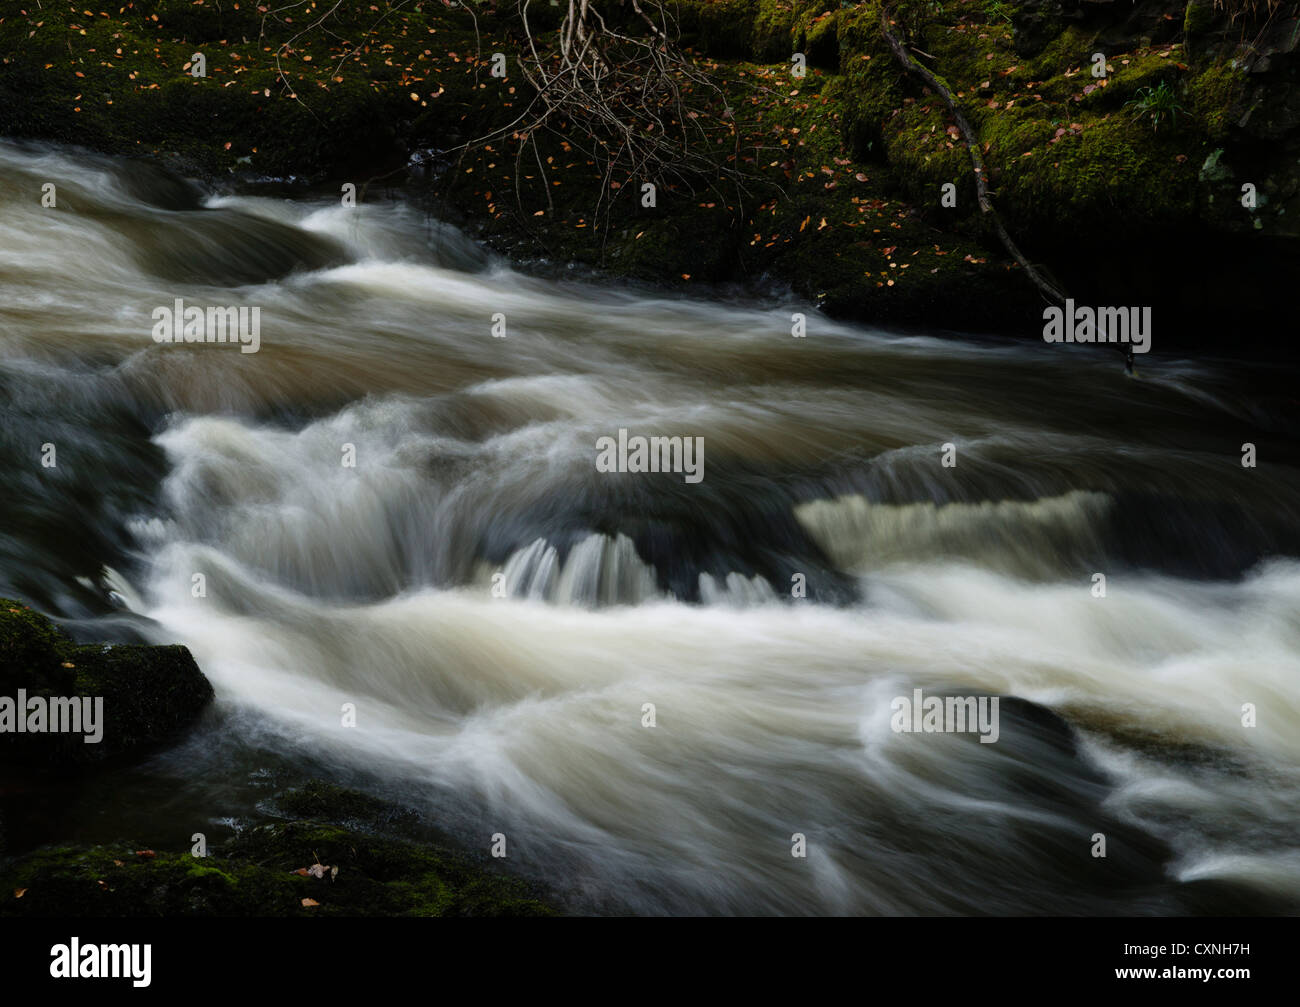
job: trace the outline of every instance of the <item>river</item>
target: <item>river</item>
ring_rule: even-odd
[[[143,765],[11,799],[10,846],[127,836],[184,849],[196,830],[220,836],[262,806],[274,781],[319,774],[410,803],[471,850],[504,833],[513,870],[546,881],[578,913],[1145,914],[1300,910],[1300,495],[1293,369],[1233,359],[1231,332],[1219,358],[1162,354],[1160,325],[1133,378],[1115,354],[1022,338],[886,331],[834,321],[795,299],[703,291],[694,299],[554,271],[522,273],[431,216],[406,192],[373,192],[355,209],[332,197],[208,193],[141,164],[59,148],[0,143],[1,591],[54,615],[79,639],[184,642],[216,688],[217,706],[189,738]],[[915,692],[1002,698],[999,739],[893,730],[894,701]],[[258,307],[261,346],[155,343],[153,311],[175,303]],[[596,442],[620,433],[704,439],[704,475],[597,471]],[[806,315],[807,336],[792,337],[793,314]]]

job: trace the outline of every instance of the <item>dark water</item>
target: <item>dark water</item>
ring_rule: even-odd
[[[1293,370],[1230,359],[1187,361],[1151,354],[1128,379],[1114,354],[1017,340],[900,336],[834,322],[798,303],[688,301],[611,286],[526,278],[403,201],[345,209],[332,202],[210,196],[150,169],[68,151],[0,145],[0,465],[0,589],[57,616],[78,639],[185,642],[215,685],[219,701],[194,735],[145,764],[70,784],[8,780],[3,806],[10,852],[49,840],[134,838],[160,848],[187,848],[195,830],[219,837],[267,803],[276,788],[316,773],[398,797],[475,850],[505,832],[514,869],[551,881],[579,911],[798,913],[1180,913],[1300,910],[1300,500]],[[891,703],[914,692],[1000,697],[999,741],[891,730]],[[151,312],[180,298],[188,304],[259,306],[261,347],[155,344]],[[704,478],[596,471],[596,440],[634,434],[704,438]],[[808,337],[790,337],[793,311],[808,312]],[[42,183],[57,184],[58,207],[40,207]],[[1244,442],[1254,443],[1259,464],[1242,467]]]

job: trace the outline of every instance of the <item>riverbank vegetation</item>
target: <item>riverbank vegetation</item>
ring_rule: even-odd
[[[1285,101],[1291,55],[1276,30],[1285,11],[1151,0],[1136,5],[944,0],[828,5],[800,0],[693,0],[649,9],[673,59],[654,66],[663,94],[595,127],[559,104],[538,122],[549,95],[537,68],[562,65],[564,8],[543,3],[448,5],[438,0],[287,7],[143,0],[105,11],[63,3],[8,16],[0,25],[5,132],[155,156],[214,179],[294,178],[356,184],[367,199],[413,160],[426,173],[435,207],[517,258],[579,264],[682,288],[716,281],[770,281],[843,316],[970,328],[1020,325],[1040,314],[1043,300],[979,213],[970,159],[949,107],[894,59],[881,28],[891,24],[918,60],[947,86],[974,131],[996,206],[1029,258],[1082,298],[1157,304],[1157,318],[1255,315],[1262,309],[1252,293],[1294,259],[1300,180],[1288,151],[1299,141]],[[644,46],[654,35],[630,4],[602,7],[611,30]],[[664,172],[671,150],[681,152],[680,171]],[[665,133],[653,155],[637,143]],[[621,125],[631,146],[610,147]]]

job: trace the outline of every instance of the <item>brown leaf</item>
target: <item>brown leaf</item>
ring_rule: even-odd
[[[321,904],[317,901],[309,898],[302,898],[301,903],[302,907],[306,908],[319,906]]]
[[[14,898],[22,898],[28,890],[27,888],[18,888],[13,891]]]

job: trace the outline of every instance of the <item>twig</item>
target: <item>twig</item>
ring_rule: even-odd
[[[917,76],[941,98],[952,116],[970,156],[980,210],[991,223],[995,232],[1008,252],[1043,294],[1056,303],[1063,304],[1066,299],[1064,291],[1044,277],[1027,259],[1013,241],[993,205],[988,191],[986,172],[975,133],[958,106],[948,88],[930,71],[911,57],[904,45],[890,29],[890,11],[882,7],[882,33],[899,63],[907,70]]]

